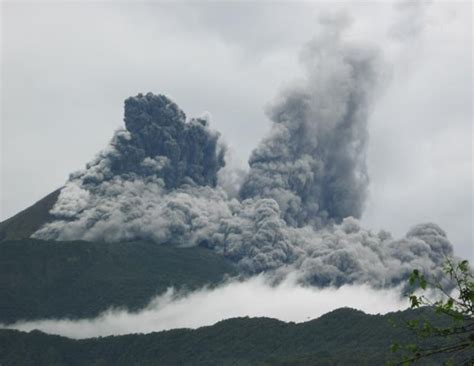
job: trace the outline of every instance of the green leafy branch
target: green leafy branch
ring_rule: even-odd
[[[442,285],[440,281],[431,279],[416,269],[411,273],[408,281],[412,291],[407,295],[412,309],[427,307],[434,309],[434,313],[442,317],[434,324],[429,318],[414,319],[407,321],[405,325],[409,330],[415,334],[420,343],[424,343],[425,345],[393,343],[391,347],[392,352],[404,351],[404,355],[401,361],[392,362],[388,365],[409,365],[423,359],[427,359],[435,355],[441,355],[446,358],[445,365],[469,365],[474,365],[474,277],[467,260],[458,262],[452,259],[447,259],[443,266],[443,271],[454,285],[455,296]],[[415,293],[420,290],[424,291],[431,290],[441,296],[438,300],[432,301],[428,295]]]

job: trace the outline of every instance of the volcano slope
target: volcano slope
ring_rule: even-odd
[[[0,242],[3,241],[16,240],[29,238],[32,234],[41,228],[45,224],[53,220],[54,218],[50,213],[50,212],[57,200],[61,189],[57,189],[40,200],[31,206],[8,219],[0,223]]]
[[[213,286],[237,274],[235,266],[223,257],[205,248],[179,248],[142,241],[115,243],[91,242],[61,242],[24,239],[15,241],[5,241],[0,243],[0,323],[11,323],[21,320],[28,320],[44,318],[91,318],[112,307],[123,308],[133,311],[145,307],[154,296],[161,294],[171,287],[177,290],[191,290],[206,286]]]

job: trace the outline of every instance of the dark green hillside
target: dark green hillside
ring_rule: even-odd
[[[49,212],[56,202],[60,192],[59,188],[31,206],[12,217],[0,223],[0,241],[5,240],[14,240],[28,238],[44,224],[52,220],[52,217]]]
[[[262,318],[239,318],[222,321],[212,326],[191,330],[181,329],[143,335],[130,335],[80,340],[73,340],[63,337],[47,335],[37,331],[27,333],[9,330],[0,330],[0,363],[7,365],[95,365],[207,365],[369,365],[383,365],[392,354],[389,349],[393,340],[412,341],[412,336],[403,328],[393,328],[387,320],[392,319],[398,322],[419,316],[420,312],[411,310],[384,315],[368,315],[352,309],[338,309],[318,319],[301,324],[285,323],[274,319]],[[422,365],[438,365],[440,360],[418,364]]]
[[[108,243],[76,242],[53,242],[30,239],[2,242],[0,246],[0,322],[9,323],[22,319],[53,318],[67,317],[74,318],[95,316],[110,306],[125,307],[131,310],[136,310],[146,305],[153,296],[163,292],[170,286],[192,289],[222,281],[226,275],[236,275],[233,265],[221,256],[203,248],[180,248],[143,242]]]

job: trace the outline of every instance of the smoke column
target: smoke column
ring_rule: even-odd
[[[242,198],[255,197],[270,197],[278,202],[286,222],[294,226],[312,225],[318,228],[334,222],[340,223],[347,216],[361,217],[367,192],[368,180],[366,164],[366,154],[368,138],[367,123],[369,109],[374,93],[378,86],[383,67],[378,50],[365,45],[346,44],[341,38],[341,31],[347,24],[333,21],[327,24],[324,32],[307,45],[302,55],[302,61],[306,69],[307,79],[283,92],[268,110],[268,115],[274,123],[271,133],[252,154],[249,161],[250,172],[240,192]]]

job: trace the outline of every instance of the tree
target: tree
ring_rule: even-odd
[[[417,344],[411,344],[401,345],[397,343],[392,344],[392,352],[404,351],[403,360],[389,363],[393,365],[410,365],[422,360],[430,360],[437,355],[437,360],[442,359],[445,365],[474,365],[474,276],[467,260],[457,261],[448,258],[443,266],[443,270],[448,280],[443,282],[435,279],[417,269],[413,270],[409,278],[410,291],[408,297],[412,309],[428,307],[435,311],[429,311],[430,316],[423,316],[417,319],[407,321],[406,326],[417,335]],[[438,297],[434,301],[433,297]]]

